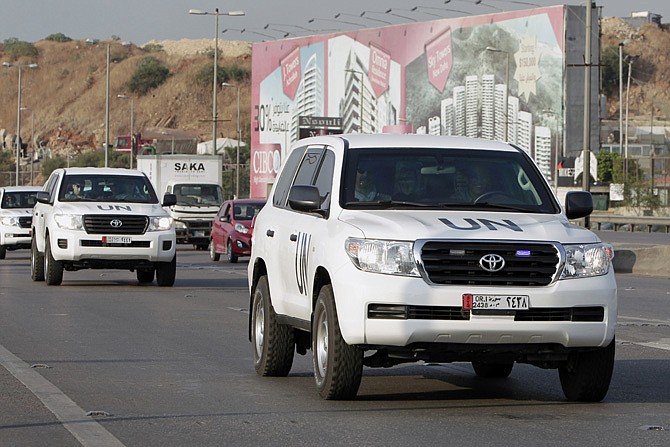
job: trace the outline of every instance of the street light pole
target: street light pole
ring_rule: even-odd
[[[19,174],[20,176],[20,163],[21,141],[20,135],[21,125],[21,92],[22,70],[22,66],[18,64],[18,95],[17,118],[17,124],[16,147],[16,186],[20,186]]]
[[[15,185],[18,186],[20,185],[19,177],[20,173],[20,164],[21,140],[20,136],[21,130],[21,101],[22,79],[22,71],[23,67],[33,69],[38,68],[38,64],[34,63],[26,65],[18,64],[13,64],[5,62],[2,65],[7,68],[16,65],[18,70],[18,82],[17,105],[17,130],[15,142],[16,144],[16,176]]]
[[[125,100],[130,100],[130,151],[129,155],[130,157],[129,168],[133,170],[133,157],[135,153],[134,125],[134,99],[130,96],[119,94],[117,98]]]
[[[619,155],[623,155],[623,42],[619,42]]]
[[[215,15],[215,42],[214,53],[213,76],[213,94],[212,117],[212,140],[214,149],[214,153],[216,153],[217,143],[217,96],[218,84],[217,80],[218,70],[218,45],[219,23],[218,19],[220,15],[233,16],[243,16],[245,15],[244,11],[239,11],[221,12],[216,7],[214,13],[195,9],[189,10],[189,14],[196,15]]]
[[[237,113],[236,136],[237,141],[236,160],[236,178],[235,189],[236,193],[235,198],[239,198],[239,185],[240,151],[240,141],[241,137],[240,118],[240,85],[237,85]],[[224,83],[220,84],[224,87],[235,87],[235,84]]]
[[[104,158],[104,167],[108,167],[109,132],[110,106],[110,45],[111,44],[107,43],[106,50],[106,83],[105,98],[106,102],[105,111],[105,135]]]

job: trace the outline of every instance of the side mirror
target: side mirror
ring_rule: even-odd
[[[289,206],[293,209],[299,211],[321,213],[320,206],[320,197],[318,188],[310,185],[295,185],[290,188],[288,199]]]
[[[163,201],[162,206],[168,207],[170,206],[174,206],[177,202],[177,198],[175,194],[166,193],[163,197]]]
[[[51,197],[50,192],[46,191],[38,191],[36,195],[36,201],[40,203],[47,204],[51,203]]]
[[[591,193],[587,191],[572,191],[567,193],[565,201],[565,208],[566,216],[571,220],[585,217],[591,214],[593,210],[593,201]]]

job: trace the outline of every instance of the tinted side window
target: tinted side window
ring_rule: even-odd
[[[46,186],[45,185],[45,190],[49,192],[51,196],[51,202],[52,204],[56,197],[56,190],[60,179],[60,175],[58,173],[54,173],[50,178]]]
[[[318,188],[321,199],[321,205],[322,209],[329,209],[331,196],[333,175],[335,162],[335,156],[333,152],[329,150],[325,150],[323,156],[321,165],[314,185]]]
[[[293,185],[312,185],[315,175],[320,163],[322,153],[324,152],[323,148],[310,148],[303,159],[294,181]]]
[[[273,206],[283,207],[285,205],[287,198],[289,189],[293,180],[297,167],[307,147],[301,147],[293,150],[286,161],[278,179],[273,196]]]

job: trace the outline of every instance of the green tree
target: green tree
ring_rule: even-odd
[[[217,77],[217,81],[222,83],[225,82],[241,82],[250,79],[250,71],[247,69],[234,64],[230,64],[225,66],[218,66]],[[196,83],[204,87],[211,87],[213,83],[213,62],[204,65],[197,73],[195,79]]]
[[[38,50],[32,43],[21,41],[14,37],[6,39],[3,43],[4,45],[4,50],[5,54],[11,58],[12,60],[16,60],[21,57],[33,57],[33,58],[38,56]]]
[[[127,83],[127,87],[130,92],[140,95],[144,95],[154,88],[158,87],[166,81],[170,75],[169,69],[159,60],[151,56],[149,56],[142,59],[138,64],[136,70]]]
[[[46,37],[46,40],[50,41],[61,42],[70,42],[72,39],[62,33],[56,33],[50,35]]]
[[[0,185],[8,185],[12,184],[14,179],[11,173],[14,172],[15,161],[15,157],[12,155],[12,151],[6,151],[0,150]]]
[[[611,45],[602,50],[600,63],[602,68],[601,72],[602,80],[602,86],[603,92],[609,97],[614,96],[618,96],[619,90],[619,50],[618,45]],[[624,50],[622,54],[623,58],[622,75],[624,80],[624,84],[628,76],[628,71],[629,65],[625,62],[628,55]]]
[[[65,157],[58,155],[59,156],[52,157],[43,161],[41,169],[41,172],[45,179],[48,178],[55,169],[65,167],[67,166],[67,161]]]

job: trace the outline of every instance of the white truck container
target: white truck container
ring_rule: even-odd
[[[159,195],[168,193],[177,195],[177,201],[176,205],[169,207],[168,212],[174,220],[178,243],[188,243],[199,249],[206,249],[209,243],[212,221],[223,201],[222,182],[222,156],[213,155],[173,154],[160,154],[158,155],[141,155],[137,157],[137,169],[145,173],[152,183]]]

